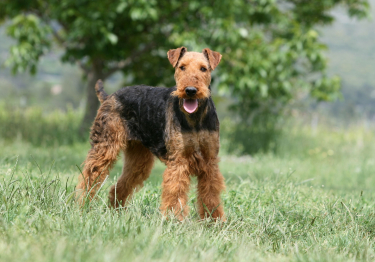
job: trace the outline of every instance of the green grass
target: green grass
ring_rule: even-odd
[[[150,261],[361,261],[375,261],[375,134],[358,129],[344,130],[319,129],[315,136],[308,128],[300,127],[288,131],[278,143],[278,153],[240,157],[221,155],[221,169],[226,179],[227,189],[222,196],[228,221],[224,223],[215,223],[211,221],[199,221],[194,205],[196,199],[194,189],[190,194],[191,213],[183,223],[172,220],[164,220],[159,211],[163,165],[158,162],[144,188],[135,195],[127,210],[114,211],[106,208],[107,189],[121,172],[121,160],[114,168],[97,201],[93,202],[90,209],[80,210],[74,202],[72,196],[79,171],[76,166],[81,164],[89,147],[88,143],[65,146],[40,148],[24,142],[0,142],[0,261]]]

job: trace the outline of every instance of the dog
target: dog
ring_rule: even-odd
[[[197,197],[198,212],[202,219],[210,217],[216,220],[225,220],[224,208],[220,196],[225,187],[224,178],[219,169],[219,122],[214,104],[211,95],[211,73],[218,65],[223,55],[207,48],[201,52],[188,52],[184,46],[176,49],[169,50],[167,54],[169,61],[175,69],[174,77],[177,85],[173,88],[155,87],[142,85],[125,87],[110,95],[105,94],[102,81],[98,80],[95,89],[101,104],[91,129],[90,138],[91,144],[77,188],[77,197],[81,203],[94,198],[97,191],[109,174],[109,171],[117,159],[120,151],[124,151],[124,164],[122,174],[115,185],[111,187],[109,194],[109,203],[113,207],[125,206],[135,189],[142,187],[144,182],[150,175],[154,162],[155,156],[167,165],[163,176],[161,202],[161,213],[166,216],[170,214],[182,221],[188,214],[188,193],[192,175],[196,175],[198,184]]]

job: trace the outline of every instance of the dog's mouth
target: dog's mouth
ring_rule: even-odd
[[[193,113],[197,110],[198,106],[198,99],[183,99],[183,106],[186,112],[190,113],[189,114]]]

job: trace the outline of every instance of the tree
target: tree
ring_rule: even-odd
[[[28,70],[35,74],[39,58],[48,51],[52,41],[56,41],[64,50],[63,61],[78,64],[82,69],[87,80],[87,104],[81,130],[85,131],[95,116],[98,103],[93,87],[96,80],[100,78],[104,80],[117,71],[121,71],[130,79],[128,84],[173,85],[173,72],[166,58],[166,53],[169,49],[184,45],[190,49],[199,50],[206,46],[223,54],[223,61],[217,71],[213,85],[230,94],[234,99],[233,109],[246,121],[266,109],[278,110],[287,104],[299,90],[303,89],[318,100],[331,100],[339,94],[340,85],[338,77],[327,77],[325,73],[326,61],[322,53],[326,47],[319,41],[319,33],[313,28],[333,22],[333,17],[329,11],[338,6],[343,6],[351,17],[362,18],[366,16],[369,5],[367,0],[322,0],[318,1],[288,0],[281,1],[273,0],[215,0],[193,0],[189,1],[165,0],[104,0],[100,1],[78,0],[29,0],[25,1],[4,0],[0,1],[0,20],[9,19],[8,34],[17,41],[11,49],[8,65],[16,72]]]

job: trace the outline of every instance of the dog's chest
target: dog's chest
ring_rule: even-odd
[[[183,156],[188,158],[195,157],[203,158],[205,160],[211,159],[216,157],[219,151],[219,132],[213,131],[201,130],[203,131],[194,132],[178,133],[171,137],[171,140],[167,143],[168,155],[178,155]]]

